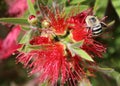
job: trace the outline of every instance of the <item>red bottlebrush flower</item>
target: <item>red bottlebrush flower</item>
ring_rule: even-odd
[[[71,34],[70,34],[73,41],[79,41],[84,40],[84,43],[82,47],[80,48],[82,48],[90,54],[94,53],[95,54],[100,57],[102,56],[102,53],[106,51],[106,48],[101,44],[93,39],[92,34],[92,32],[88,30],[85,20],[88,15],[92,15],[91,9],[87,9],[89,10],[84,11],[79,14],[68,19],[68,23],[73,25],[68,27],[71,29]]]
[[[25,11],[26,11],[28,7],[27,4],[27,0],[5,0],[8,5],[9,9],[8,10],[8,14],[11,16],[19,16],[23,15]],[[33,3],[35,0],[32,0]]]
[[[53,29],[57,35],[65,35],[67,28],[67,24],[64,18],[61,18],[59,15],[57,19],[56,20],[55,16],[51,16],[53,17],[51,21],[51,25]]]
[[[87,52],[90,54],[93,53],[93,54],[99,56],[97,57],[102,57],[102,54],[106,52],[106,48],[100,43],[92,39],[86,39],[85,44],[84,43],[82,48]]]
[[[34,37],[30,42],[30,44],[35,45],[43,44],[47,44],[51,43],[51,40],[49,38],[45,37],[37,36],[39,37]]]
[[[91,33],[88,33],[86,28],[80,27],[78,28],[74,28],[76,29],[71,30],[71,34],[70,34],[72,39],[74,40],[72,41],[80,41],[86,39],[86,37]]]
[[[12,29],[12,30],[7,36],[4,40],[0,40],[0,59],[5,59],[9,57],[15,50],[16,52],[16,48],[17,50],[20,46],[17,44],[16,40],[17,42],[17,38],[20,32],[20,26],[17,26]]]
[[[59,11],[56,11],[56,14],[52,13],[53,11],[50,12],[50,10],[45,9],[45,13],[42,14],[48,13],[48,15],[46,14],[40,21],[42,20],[40,29],[40,33],[39,36],[35,37],[32,38],[29,45],[35,47],[33,46],[38,46],[38,48],[36,49],[32,49],[27,52],[23,52],[18,55],[17,60],[19,62],[23,63],[25,67],[30,68],[31,70],[30,74],[38,74],[38,80],[42,83],[47,82],[49,86],[55,86],[60,80],[61,85],[64,85],[67,81],[70,85],[71,86],[77,86],[77,81],[78,81],[84,77],[86,77],[86,71],[90,71],[88,67],[89,67],[90,63],[93,64],[93,63],[89,61],[93,61],[92,57],[93,53],[96,55],[101,56],[105,49],[101,44],[97,42],[93,39],[91,31],[88,30],[85,20],[88,15],[92,15],[91,9],[85,11],[75,16],[73,16],[65,20],[65,18],[60,16]],[[69,37],[70,35],[71,39],[69,39]],[[52,37],[52,38],[50,37],[51,35]],[[85,56],[82,55],[86,54],[85,55]]]
[[[92,15],[93,13],[92,12],[92,8],[90,9],[88,9],[80,13],[75,16],[73,16],[67,19],[68,25],[69,23],[69,28],[72,29],[79,28],[83,27],[82,28],[86,26],[85,21],[85,20],[88,15]]]
[[[90,54],[93,53],[98,56],[101,57],[102,57],[102,52],[103,54],[106,50],[106,48],[100,43],[96,41],[92,38],[92,35],[90,31],[89,34],[86,30],[86,28],[82,28],[78,29],[73,29],[71,32],[71,37],[73,40],[74,41],[79,41],[84,40],[83,46],[80,48],[82,48]]]
[[[69,61],[68,59],[65,52],[65,46],[61,43],[57,42],[53,42],[53,43],[48,40],[48,38],[44,37],[36,37],[38,38],[34,38],[30,43],[34,45],[43,45],[44,47],[44,49],[34,50],[25,54],[26,53],[22,53],[17,57],[18,61],[18,62],[22,62],[25,66],[26,67],[31,68],[31,70],[30,74],[34,74],[37,73],[39,74],[38,79],[41,83],[46,82],[48,82],[50,86],[52,86],[56,85],[59,79],[61,80],[61,84],[65,84],[65,82],[69,81],[69,84],[75,84],[75,80],[79,80],[80,78],[84,76],[85,73],[84,72],[82,68],[79,64],[82,60],[77,56],[76,55],[73,59],[73,57],[69,57]],[[71,79],[70,81],[68,80]]]
[[[48,11],[48,15],[47,13],[48,16],[50,25],[48,25],[52,27],[52,29],[56,35],[65,35],[67,28],[67,23],[64,16],[61,16],[64,14],[60,13],[59,9],[54,10],[56,11],[56,14],[55,14],[47,8],[46,9],[45,7],[46,11]],[[46,19],[47,19],[47,18],[46,17]]]

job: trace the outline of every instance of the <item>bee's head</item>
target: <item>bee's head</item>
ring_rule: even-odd
[[[98,17],[92,16],[87,16],[86,18],[86,22],[88,26],[95,26],[95,25],[100,23],[98,19],[96,18]]]

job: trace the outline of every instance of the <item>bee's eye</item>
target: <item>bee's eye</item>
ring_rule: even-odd
[[[97,20],[93,17],[94,18],[90,18],[89,20],[91,23],[95,23],[96,21]]]

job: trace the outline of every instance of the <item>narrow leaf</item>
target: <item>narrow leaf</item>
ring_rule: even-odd
[[[59,4],[64,4],[69,0],[59,0],[58,4],[61,3]]]
[[[116,80],[116,81],[118,85],[119,86],[120,86],[120,73],[111,68],[107,68],[95,67],[96,70],[107,75],[108,76]],[[93,66],[93,68],[94,68],[94,67]]]
[[[25,31],[29,31],[31,28],[23,26],[21,26],[22,28],[21,29]]]
[[[48,86],[48,81],[45,81],[45,82],[39,85],[40,86]]]
[[[31,34],[32,30],[31,30],[27,32],[20,41],[19,43],[21,44],[25,44],[28,43],[31,37]]]
[[[46,4],[49,3],[49,4],[52,3],[53,0],[37,0],[38,4],[42,4],[44,6],[48,5]]]
[[[74,46],[73,48],[72,44],[68,43],[64,43],[68,46],[67,47],[71,53],[72,57],[73,56],[77,55],[86,60],[94,62],[92,61],[94,61],[91,57],[91,56],[87,54],[84,50],[78,47],[76,47]],[[81,43],[82,45],[82,42]]]
[[[19,50],[18,48],[18,51],[27,53],[28,52],[32,51],[33,50],[39,50],[43,48],[42,44],[41,46],[39,45],[35,45],[25,44],[27,45],[23,45]]]
[[[30,52],[32,50],[38,50],[42,49],[42,46],[36,45],[26,45],[25,53],[26,52]]]
[[[28,9],[31,15],[36,15],[36,11],[35,11],[33,3],[32,4],[31,0],[27,0],[28,5]]]
[[[80,12],[81,12],[89,8],[89,6],[87,5],[80,5],[79,10],[80,8]]]
[[[119,17],[120,17],[120,0],[111,0],[112,3]]]
[[[29,24],[26,18],[0,18],[0,22],[2,22],[14,24],[25,25],[29,25]]]
[[[39,50],[37,49],[43,48],[44,45],[28,45],[27,47],[34,50]]]
[[[73,0],[69,3],[72,4],[78,4],[84,2],[86,0]]]
[[[69,6],[65,8],[65,12],[66,14],[70,14],[71,10],[72,11],[76,12],[77,10],[77,14],[78,13],[89,8],[88,7],[87,5],[78,5],[80,6],[76,5],[78,6]],[[78,10],[79,10],[79,11],[78,12]]]
[[[78,82],[78,86],[92,86],[92,85],[89,80],[90,79],[84,78],[79,81],[81,82]]]
[[[84,41],[83,39],[82,41],[81,41],[71,44],[71,47],[75,47],[78,48],[82,46]]]
[[[95,0],[95,3],[93,11],[94,11],[95,15],[96,15],[101,18],[102,17],[104,16],[106,9],[108,1],[109,0],[102,0],[104,1],[99,0]]]
[[[53,0],[48,0],[47,5],[52,5]]]
[[[94,61],[91,57],[90,55],[89,55],[83,50],[79,48],[73,48],[73,50],[75,53],[76,54],[82,58],[86,60],[94,62]]]

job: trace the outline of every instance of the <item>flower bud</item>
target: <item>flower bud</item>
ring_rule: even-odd
[[[28,22],[32,25],[36,25],[38,21],[35,15],[30,15],[28,19]]]
[[[43,20],[42,22],[42,26],[43,28],[47,28],[50,27],[50,23],[46,20]]]
[[[40,12],[40,11],[36,11],[36,14],[39,18],[41,13]]]

